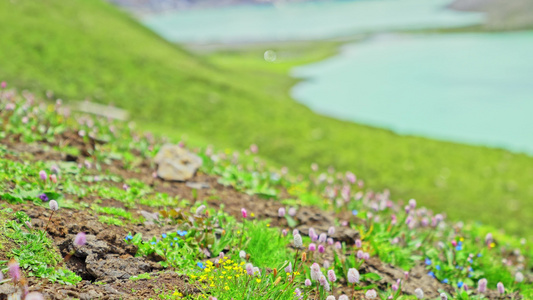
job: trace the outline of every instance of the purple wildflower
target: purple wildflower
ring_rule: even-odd
[[[318,241],[321,243],[325,243],[327,239],[327,235],[325,233],[321,233],[319,236]]]
[[[505,293],[505,288],[502,282],[499,282],[497,285],[497,289],[499,294],[502,295]]]
[[[8,266],[8,271],[9,275],[12,279],[14,282],[18,282],[21,278],[21,271],[19,265],[19,263],[13,259],[9,261]]]
[[[335,282],[337,278],[336,279],[336,275],[334,271],[335,270],[328,270],[327,274],[328,276],[329,281],[331,282]]]
[[[321,274],[320,267],[317,263],[313,263],[310,269],[311,269],[310,276],[311,274],[311,279],[315,281],[319,279]]]
[[[336,227],[332,226],[330,227],[329,227],[328,231],[328,235],[331,236],[333,236],[335,233],[335,228]]]
[[[365,292],[365,297],[368,299],[375,299],[377,296],[377,294],[375,290],[373,289],[369,289],[371,290],[367,290],[366,294]]]
[[[42,181],[46,181],[47,179],[47,173],[43,170],[42,169],[39,173],[39,176]]]
[[[86,234],[83,232],[79,232],[76,236],[74,240],[74,244],[79,247],[80,247],[86,244]]]
[[[254,273],[253,266],[251,263],[247,263],[245,266],[246,271],[248,275],[253,276]]]
[[[355,283],[359,283],[360,279],[360,275],[357,269],[354,268],[350,268],[347,274],[348,282],[353,284]]]
[[[278,216],[280,217],[284,217],[286,212],[284,207],[280,207],[278,211]]]

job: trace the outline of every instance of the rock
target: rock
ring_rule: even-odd
[[[101,293],[96,292],[96,291],[91,289],[91,290],[87,291],[89,292],[81,293],[79,296],[80,300],[84,300],[99,299],[103,296]]]
[[[208,183],[204,182],[188,182],[187,181],[186,186],[193,189],[206,189],[210,188],[210,185]]]
[[[163,145],[154,159],[154,162],[158,165],[157,174],[162,179],[170,181],[185,181],[193,177],[196,172],[203,162],[199,156],[177,145],[166,144]]]
[[[6,284],[0,284],[0,295],[12,295],[20,291],[14,286],[9,283],[4,283]],[[0,298],[2,298],[1,296]]]
[[[98,259],[94,256],[88,256],[86,261],[87,265],[87,269],[94,277],[104,281],[109,278],[112,281],[119,279],[129,279],[129,277],[143,273],[151,272],[153,268],[151,263],[140,257],[131,257],[127,259],[121,259],[116,255],[110,254],[102,259]]]

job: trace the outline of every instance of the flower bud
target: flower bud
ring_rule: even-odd
[[[330,268],[331,265],[329,261],[328,260],[324,260],[323,265],[324,268],[326,269]]]
[[[320,266],[316,263],[313,263],[311,267],[310,266],[311,272],[310,270],[311,279],[315,281],[319,279],[321,274],[320,270]]]
[[[253,265],[251,263],[247,263],[245,266],[246,271],[248,275],[253,276],[254,272],[253,269]]]
[[[333,236],[335,233],[335,228],[336,227],[332,226],[330,227],[329,227],[328,231],[328,235],[331,236]]]
[[[503,283],[501,282],[500,281],[497,285],[497,289],[499,294],[502,295],[505,293],[505,289]]]
[[[289,216],[293,217],[295,216],[297,212],[295,208],[291,207],[292,208],[289,208],[288,212]]]
[[[337,278],[336,279],[336,275],[334,271],[335,270],[328,270],[327,274],[328,276],[329,281],[331,282],[335,282]]]
[[[301,258],[302,262],[306,262],[307,258],[307,256],[306,252],[304,252],[301,254]]]
[[[353,284],[355,283],[359,283],[360,279],[360,275],[357,269],[354,268],[350,268],[347,274],[348,282]]]
[[[241,210],[242,216],[243,218],[247,218],[247,212],[245,208],[242,208]]]
[[[74,239],[74,244],[79,247],[80,247],[86,244],[86,234],[83,232],[79,232]]]
[[[47,179],[47,173],[43,170],[42,169],[39,173],[39,176],[42,181],[46,181]]]
[[[31,292],[26,295],[24,299],[27,300],[44,300],[44,296],[41,293],[37,292]]]
[[[296,234],[295,236],[294,234],[294,240],[293,238],[294,246],[297,248],[301,248],[303,245],[302,238],[300,234]]]
[[[327,282],[327,278],[322,274],[321,273],[318,280],[320,284],[320,285],[324,286]]]
[[[327,239],[327,235],[325,233],[321,233],[319,236],[318,241],[321,243],[325,243]]]
[[[195,210],[196,215],[200,215],[203,214],[204,210],[205,212],[206,206],[204,205],[200,205],[196,210],[196,212]]]
[[[367,290],[366,294],[365,292],[365,297],[368,299],[375,299],[377,296],[377,292],[373,289],[369,289],[371,290]]]
[[[422,289],[420,288],[416,288],[414,292],[416,297],[418,298],[416,299],[423,299],[424,297],[424,293]]]
[[[515,275],[515,280],[518,284],[519,283],[523,282],[524,278],[524,276],[521,272],[517,272]]]
[[[56,200],[52,200],[49,202],[49,206],[52,211],[57,211],[59,207],[58,208],[58,204]]]
[[[278,211],[278,216],[280,217],[284,217],[286,212],[284,207],[280,207]]]
[[[314,243],[310,243],[309,246],[309,251],[313,252],[316,251],[316,245]]]
[[[16,282],[20,281],[21,277],[21,271],[19,265],[19,264],[16,260],[12,258],[9,262],[8,265],[8,273],[11,278],[14,282]]]
[[[292,264],[290,261],[288,265],[285,269],[285,272],[288,273],[292,273]]]

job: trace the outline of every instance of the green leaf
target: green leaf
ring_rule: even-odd
[[[372,281],[377,281],[381,280],[381,278],[378,274],[374,273],[366,273],[361,275],[361,280]]]

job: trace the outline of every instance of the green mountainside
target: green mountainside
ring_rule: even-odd
[[[512,232],[533,236],[533,157],[506,151],[430,140],[423,138],[397,135],[391,132],[336,120],[315,114],[289,97],[288,90],[297,81],[287,76],[289,69],[296,65],[323,58],[335,52],[337,44],[331,43],[318,43],[310,47],[295,45],[283,50],[301,54],[277,63],[266,63],[263,59],[264,49],[219,53],[207,56],[197,56],[162,39],[142,26],[137,21],[106,2],[98,0],[0,1],[0,79],[20,89],[27,88],[42,94],[49,90],[54,91],[55,97],[67,100],[90,99],[97,102],[113,104],[129,111],[142,130],[146,129],[178,139],[183,138],[190,144],[213,144],[220,148],[244,149],[254,142],[258,145],[260,155],[279,166],[286,165],[293,171],[308,172],[310,163],[315,162],[324,170],[330,165],[341,171],[351,170],[370,187],[376,190],[389,188],[394,199],[416,198],[419,202],[437,211],[446,211],[452,219],[462,218],[479,220],[503,227]]]

